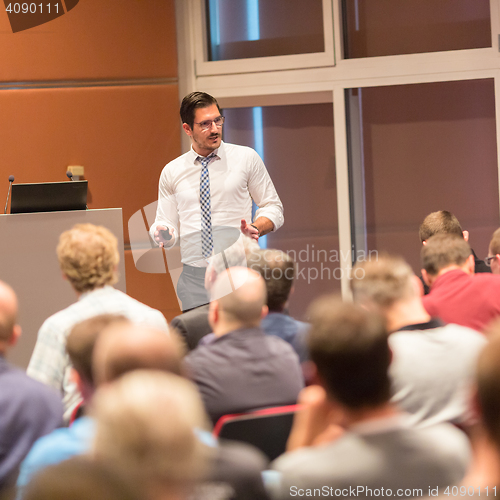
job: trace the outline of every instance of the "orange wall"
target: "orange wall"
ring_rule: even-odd
[[[122,207],[124,220],[125,249],[128,249],[128,220],[131,215],[156,199],[159,175],[163,166],[181,153],[180,137],[174,0],[80,0],[75,7],[55,20],[27,30],[13,33],[5,10],[0,11],[1,49],[0,56],[0,141],[2,152],[0,164],[0,193],[3,185],[7,193],[8,175],[13,174],[18,182],[64,181],[68,165],[81,165],[85,167],[85,179],[89,181],[89,208]],[[169,320],[180,312],[168,274],[157,275],[138,273],[127,250],[126,265],[127,291],[130,295],[161,310]]]

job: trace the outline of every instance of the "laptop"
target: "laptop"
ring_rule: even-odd
[[[50,212],[57,211],[87,210],[87,198],[88,180],[82,181],[51,182],[45,183],[24,183],[12,184],[11,203],[10,214],[19,213]]]

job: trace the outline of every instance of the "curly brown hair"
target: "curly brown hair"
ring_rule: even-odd
[[[61,234],[57,248],[57,255],[61,269],[75,290],[81,293],[105,286],[115,284],[118,278],[117,269],[119,258],[117,239],[106,227],[88,224],[77,224],[71,229]]]

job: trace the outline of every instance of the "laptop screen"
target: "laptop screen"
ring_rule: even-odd
[[[88,181],[80,181],[13,184],[11,198],[11,214],[18,213],[48,212],[57,211],[84,210],[87,208],[87,197]]]

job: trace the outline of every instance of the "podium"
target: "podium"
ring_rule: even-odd
[[[77,301],[77,297],[71,286],[63,277],[57,260],[56,249],[60,234],[80,223],[90,223],[107,227],[117,238],[120,257],[119,268],[119,280],[115,287],[126,293],[125,275],[123,225],[122,209],[116,208],[91,210],[0,215],[0,279],[13,287],[19,299],[19,314],[18,321],[22,328],[22,334],[16,346],[10,349],[7,356],[8,361],[23,369],[27,368],[36,340],[38,331],[44,320],[56,312]]]

